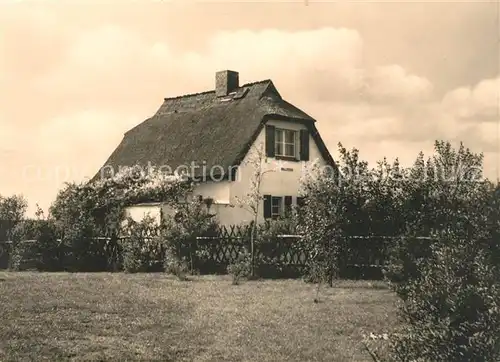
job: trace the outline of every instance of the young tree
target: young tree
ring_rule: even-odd
[[[249,154],[247,159],[242,164],[242,166],[250,166],[253,170],[250,180],[250,188],[248,193],[242,198],[237,198],[237,204],[248,211],[252,214],[251,233],[250,232],[251,276],[255,276],[255,242],[257,231],[257,225],[263,198],[261,190],[261,186],[265,175],[271,172],[275,172],[275,168],[265,168],[266,160],[265,146],[262,142]]]
[[[397,159],[391,166],[385,159],[377,164],[377,168],[369,168],[368,162],[360,160],[358,149],[348,150],[339,144],[339,158],[336,169],[313,164],[305,174],[301,184],[302,188],[301,193],[306,196],[306,202],[301,214],[301,228],[306,247],[310,251],[311,270],[321,268],[328,277],[331,285],[335,276],[345,269],[351,255],[367,258],[375,251],[382,256],[385,249],[385,240],[380,238],[371,240],[367,244],[365,239],[353,239],[354,236],[367,238],[377,235],[387,236],[397,235],[400,224],[399,216],[401,193],[401,187],[398,183],[401,172]]]
[[[213,214],[208,211],[211,203],[210,199],[206,199],[202,200],[196,197],[186,202],[176,205],[176,216],[166,215],[162,226],[164,236],[166,253],[164,262],[166,270],[174,271],[182,266],[188,268],[192,274],[197,266],[197,258],[204,255],[204,245],[199,249],[197,238],[218,229],[218,224]]]
[[[15,230],[18,224],[24,219],[28,204],[26,199],[21,195],[15,195],[7,197],[0,196],[0,237],[6,238],[11,241],[14,242],[13,238]],[[11,246],[14,248],[14,245]]]
[[[15,195],[7,197],[0,196],[0,220],[6,220],[10,222],[14,225],[23,219],[25,215],[28,205],[27,200],[21,195]]]

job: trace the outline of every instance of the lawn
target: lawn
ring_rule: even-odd
[[[91,274],[45,273],[0,273],[0,361],[123,361],[127,360],[186,361],[371,361],[361,342],[361,334],[368,332],[381,333],[389,331],[396,323],[394,296],[390,291],[381,287],[380,283],[341,281],[336,287],[323,289],[320,303],[314,303],[315,286],[296,280],[268,281],[250,281],[234,287],[228,277],[211,276],[193,277],[191,281],[182,282],[163,274],[123,274],[99,273]]]

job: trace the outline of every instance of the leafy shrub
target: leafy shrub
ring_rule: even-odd
[[[428,262],[432,254],[432,246],[435,244],[436,240],[411,237],[400,237],[395,243],[388,256],[388,263],[383,269],[384,276],[388,282],[399,286],[397,290],[399,297],[405,299],[407,295],[405,287],[405,283],[419,279],[422,265]]]
[[[33,247],[33,243],[20,241],[12,244],[10,255],[9,264],[9,269],[13,271],[18,271],[26,269],[25,262],[30,262],[37,257],[36,252]]]
[[[491,183],[482,179],[482,154],[475,154],[461,144],[457,150],[448,142],[436,141],[434,155],[426,160],[421,152],[410,169],[399,169],[397,161],[390,165],[384,160],[376,169],[368,170],[367,163],[359,161],[357,151],[348,152],[341,147],[338,170],[329,175],[313,172],[302,186],[308,200],[300,216],[300,226],[310,257],[309,271],[312,280],[318,268],[330,277],[340,270],[355,246],[349,236],[368,236],[373,235],[398,236],[399,240],[388,248],[391,252],[389,265],[385,274],[392,287],[401,299],[400,311],[406,324],[391,340],[393,359],[404,361],[495,361],[500,359],[499,309],[500,297],[498,285],[500,260],[500,184],[493,193]]]
[[[232,277],[232,285],[238,285],[241,279],[249,276],[251,272],[251,254],[246,250],[239,254],[237,260],[233,263],[227,266],[227,271]]]
[[[15,227],[20,221],[24,219],[25,215],[28,205],[27,201],[24,196],[20,195],[14,195],[7,197],[0,195],[0,240],[12,240],[12,233]]]
[[[368,163],[359,159],[359,151],[355,149],[348,151],[339,143],[340,157],[336,167],[326,169],[318,164],[309,164],[301,183],[301,192],[306,201],[299,213],[299,230],[303,237],[303,248],[308,254],[308,268],[312,271],[314,265],[324,267],[331,285],[334,278],[340,277],[347,269],[348,264],[355,255],[358,263],[360,258],[368,260],[373,257],[372,249],[378,251],[375,255],[385,258],[386,242],[381,238],[371,240],[369,251],[363,249],[353,236],[369,237],[373,235],[393,236],[399,235],[402,229],[404,216],[401,211],[402,198],[402,186],[400,179],[403,172],[397,160],[390,164],[384,159],[374,168],[369,168]]]
[[[164,261],[164,271],[169,274],[176,276],[180,281],[184,281],[188,280],[187,275],[190,271],[187,263],[174,257],[175,258],[172,258],[167,255],[166,254]]]
[[[157,271],[162,269],[163,265],[164,252],[162,239],[160,233],[160,227],[152,217],[146,216],[142,221],[136,222],[130,218],[127,219],[127,223],[124,227],[124,233],[126,237],[122,238],[122,243],[121,247],[123,256],[123,267],[125,271],[131,273]]]
[[[421,184],[409,182],[404,186],[413,191],[414,220],[407,222],[407,232],[394,259],[394,265],[388,269],[387,275],[395,291],[401,298],[400,310],[404,323],[400,332],[395,335],[392,348],[393,359],[404,361],[498,361],[500,357],[500,291],[498,284],[500,273],[498,261],[500,246],[499,205],[500,201],[488,181],[463,179],[463,173],[482,168],[482,156],[472,154],[461,146],[456,152],[448,144],[436,143],[437,154],[424,165],[423,160],[413,169],[428,176]],[[419,240],[413,236],[420,234],[431,236],[431,240]],[[461,172],[453,176],[451,169],[457,165],[461,167]]]
[[[38,219],[29,219],[20,221],[16,226],[12,232],[13,248],[12,257],[16,259],[17,269],[23,258],[31,258],[34,262],[34,267],[39,270],[53,271],[60,270],[64,253],[63,249],[60,242],[57,237],[56,228],[52,220]],[[34,242],[28,243],[27,240],[34,240]]]
[[[295,214],[290,214],[286,217],[275,220],[269,221],[258,226],[255,239],[255,246],[256,252],[254,256],[254,266],[255,274],[264,277],[293,276],[299,275],[300,270],[290,269],[288,264],[280,258],[286,253],[295,254],[299,254],[304,251],[301,247],[301,241],[295,238],[291,239],[281,237],[284,235],[297,235],[297,222]]]
[[[108,246],[96,237],[115,237],[118,233],[124,218],[124,207],[138,203],[161,199],[168,203],[173,203],[191,189],[192,184],[183,180],[179,177],[166,175],[159,170],[152,167],[145,171],[138,167],[127,167],[111,177],[105,177],[80,184],[70,183],[60,191],[50,209],[50,213],[62,237],[64,245],[68,252],[65,261],[65,268],[74,271],[94,271],[110,269],[109,256],[107,250]],[[135,243],[142,244],[137,239]]]
[[[396,286],[396,288],[403,288],[406,296],[401,305],[401,310],[405,323],[403,330],[395,339],[393,353],[396,360],[407,361],[420,359],[427,361],[498,361],[500,356],[500,289],[498,284],[500,273],[497,265],[492,265],[485,250],[474,250],[469,243],[455,238],[453,241],[466,246],[452,246],[437,244],[432,248],[432,254],[426,263],[421,263],[419,278]]]
[[[486,227],[484,217],[484,208],[487,204],[491,194],[491,183],[480,179],[481,175],[483,158],[482,154],[475,154],[461,144],[458,149],[454,149],[449,142],[436,141],[434,155],[425,161],[423,153],[419,154],[412,168],[407,170],[405,179],[399,182],[402,196],[399,200],[401,213],[401,221],[404,227],[399,234],[403,236],[392,249],[390,257],[390,266],[386,272],[386,276],[390,281],[399,283],[408,282],[419,278],[420,264],[425,263],[431,253],[431,248],[438,241],[432,238],[434,234],[452,229],[455,236],[460,238],[469,239],[474,238],[479,230]],[[430,239],[418,239],[425,236]]]
[[[198,265],[198,259],[203,256],[204,249],[199,248],[197,237],[204,236],[215,231],[218,227],[217,223],[209,212],[208,208],[205,203],[201,199],[196,199],[186,203],[177,205],[177,211],[175,216],[166,215],[161,228],[165,251],[165,259],[164,263],[167,267],[166,270],[173,270],[169,265],[173,265],[174,269],[187,267],[191,274],[195,273]]]

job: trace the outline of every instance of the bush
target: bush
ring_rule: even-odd
[[[431,239],[424,239],[413,237],[400,237],[395,243],[389,254],[388,263],[383,271],[384,276],[388,282],[398,285],[397,292],[399,297],[406,299],[407,294],[405,290],[405,284],[413,280],[417,280],[420,276],[422,265],[428,262],[432,254],[432,248],[436,241]]]
[[[174,257],[174,258],[170,257],[169,255],[165,255],[164,264],[164,271],[169,274],[176,276],[180,281],[184,281],[188,280],[187,275],[190,271],[187,263]]]
[[[395,359],[402,361],[418,360],[433,361],[498,361],[500,357],[500,291],[498,283],[500,276],[498,265],[492,265],[486,250],[474,250],[474,245],[462,240],[453,239],[455,246],[437,244],[432,247],[431,257],[420,266],[420,278],[395,286],[397,293],[399,288],[403,288],[405,297],[401,306],[402,315],[406,324],[402,331],[395,338],[393,352]]]
[[[21,221],[17,224],[12,233],[13,246],[12,249],[12,267],[18,269],[25,259],[32,262],[31,266],[39,270],[50,271],[55,271],[60,270],[64,253],[63,249],[60,242],[57,237],[56,228],[52,220],[36,219],[29,219]],[[25,242],[30,240],[34,242]]]
[[[114,246],[102,241],[102,237],[109,237],[114,240],[121,226],[124,216],[124,207],[138,203],[161,199],[168,203],[175,203],[177,199],[191,190],[192,182],[186,182],[179,177],[166,175],[159,170],[152,167],[146,170],[132,166],[122,169],[112,177],[106,177],[79,184],[71,183],[59,191],[55,201],[50,208],[50,213],[62,235],[65,248],[68,252],[65,261],[65,269],[75,271],[97,271],[108,270],[113,267],[110,262],[115,264],[116,260],[110,260],[109,250]],[[128,255],[134,254],[131,250],[143,244],[141,240],[131,240]],[[131,270],[135,268],[131,262]],[[135,258],[141,258],[138,254]]]
[[[342,268],[355,246],[350,240],[350,236],[364,236],[379,235],[400,237],[396,244],[390,245],[390,265],[384,273],[401,300],[401,312],[405,322],[404,327],[394,338],[392,349],[394,359],[404,361],[497,361],[500,357],[500,297],[498,283],[500,279],[500,184],[493,193],[491,183],[482,179],[483,154],[475,154],[461,144],[457,150],[448,142],[436,141],[434,155],[426,160],[421,152],[412,168],[400,170],[397,161],[390,165],[384,160],[377,169],[368,170],[366,162],[359,162],[357,151],[348,152],[341,147],[338,171],[330,175],[319,174],[316,178],[309,177],[302,188],[307,198],[306,205],[301,214],[301,229],[310,257],[311,280],[318,269],[330,276]]]
[[[227,271],[232,277],[232,285],[238,285],[241,279],[250,276],[251,270],[251,254],[245,250],[244,252],[240,253],[236,261],[227,267]]]
[[[369,168],[368,163],[359,159],[359,151],[355,149],[349,151],[339,144],[340,156],[336,168],[327,173],[319,164],[312,164],[301,184],[302,188],[301,192],[305,197],[305,204],[299,213],[300,229],[304,241],[303,246],[308,255],[308,267],[310,271],[323,267],[331,285],[334,278],[338,278],[347,272],[347,264],[351,262],[352,256],[362,257],[368,261],[374,254],[385,260],[386,242],[381,238],[372,238],[369,249],[379,251],[375,253],[366,252],[352,236],[370,237],[374,235],[391,236],[400,234],[402,222],[401,203],[403,199],[401,191],[402,184],[399,179],[402,173],[397,160],[390,165],[385,159],[374,168]]]
[[[123,255],[123,267],[124,271],[132,273],[139,272],[144,272],[161,271],[163,268],[163,261],[164,255],[163,244],[160,232],[160,227],[152,217],[147,216],[140,222],[136,222],[129,218],[124,229],[125,236],[122,240],[121,248]]]
[[[217,229],[218,225],[211,214],[209,214],[206,204],[202,200],[196,199],[187,203],[178,205],[176,216],[166,216],[161,228],[165,252],[165,258],[164,265],[166,265],[168,270],[175,270],[186,267],[191,274],[196,273],[199,264],[198,259],[203,256],[205,249],[199,249],[197,237],[207,235]]]
[[[392,352],[394,359],[402,361],[498,361],[500,356],[500,294],[498,283],[500,276],[498,257],[500,248],[499,199],[488,181],[469,178],[472,171],[477,178],[482,166],[482,155],[475,155],[461,145],[458,150],[453,150],[449,143],[436,142],[436,154],[425,164],[421,155],[412,170],[413,177],[403,183],[405,193],[408,197],[403,205],[403,212],[406,216],[406,232],[392,255],[392,266],[385,272],[394,290],[401,297],[400,310],[405,326],[394,337]],[[418,239],[414,235],[429,236],[431,240]],[[426,176],[415,183],[417,175]]]
[[[270,221],[260,225],[257,228],[255,243],[254,268],[255,274],[264,277],[279,277],[283,276],[290,277],[296,277],[303,271],[295,268],[280,258],[288,253],[291,255],[300,255],[303,251],[300,240],[287,238],[281,238],[280,235],[297,235],[297,222],[295,214],[291,214],[284,218]]]
[[[18,271],[28,269],[36,264],[37,255],[34,247],[34,243],[28,242],[19,241],[12,244],[9,263],[9,269],[13,271]],[[30,265],[27,268],[26,264]]]

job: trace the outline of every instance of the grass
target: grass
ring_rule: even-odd
[[[238,286],[231,285],[231,277],[202,276],[183,282],[162,274],[114,274],[106,273],[84,274],[52,273],[5,273],[0,274],[0,361],[124,361],[128,360],[185,361],[371,361],[361,342],[361,334],[368,332],[380,333],[387,332],[396,324],[394,297],[390,291],[380,287],[380,283],[342,281],[334,288],[322,287],[320,303],[314,303],[315,286],[296,280],[270,281],[250,281]]]

